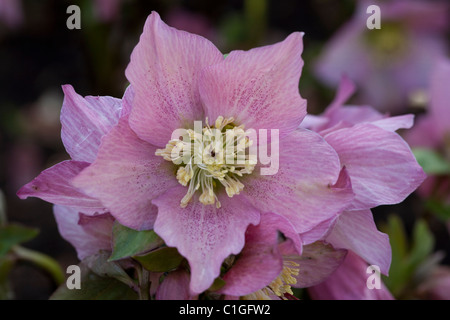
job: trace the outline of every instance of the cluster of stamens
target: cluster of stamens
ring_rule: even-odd
[[[243,125],[237,126],[233,124],[234,118],[224,118],[219,116],[213,126],[209,125],[207,117],[205,127],[184,130],[180,140],[180,137],[170,140],[164,149],[158,149],[155,154],[162,157],[178,166],[176,177],[180,184],[188,187],[188,191],[181,201],[181,207],[186,207],[192,198],[196,191],[200,191],[199,201],[206,205],[215,204],[218,209],[221,205],[216,194],[217,189],[221,184],[229,197],[237,195],[243,190],[244,186],[239,179],[245,174],[251,174],[256,164],[256,155],[252,155],[248,152],[253,142],[246,133]]]
[[[292,291],[291,286],[297,283],[297,279],[293,276],[298,276],[299,272],[299,264],[292,261],[285,260],[282,271],[278,277],[274,280],[266,287],[246,296],[242,297],[243,300],[272,300],[272,297],[277,296],[282,299],[286,299],[285,294],[293,295]]]

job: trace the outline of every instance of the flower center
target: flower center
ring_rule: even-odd
[[[179,206],[186,207],[198,189],[200,193],[199,201],[206,205],[215,204],[218,209],[221,205],[216,195],[218,187],[223,186],[228,196],[232,197],[240,193],[244,187],[239,178],[246,174],[251,174],[256,164],[256,156],[248,153],[253,142],[248,136],[243,125],[237,126],[233,124],[234,118],[225,118],[220,115],[211,127],[206,117],[206,126],[198,128],[185,130],[182,139],[177,138],[170,140],[164,149],[158,149],[155,154],[162,157],[178,166],[176,176],[179,184],[189,187]]]
[[[299,272],[299,264],[292,261],[285,260],[283,263],[284,264],[283,269],[279,276],[270,284],[266,287],[255,292],[249,295],[242,297],[243,300],[272,300],[272,296],[277,296],[283,299],[286,293],[292,295],[291,285],[296,284],[298,280],[293,276],[298,276]]]

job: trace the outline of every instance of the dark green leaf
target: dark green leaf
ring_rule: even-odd
[[[133,258],[140,262],[144,268],[150,271],[155,272],[166,272],[177,268],[183,259],[183,258],[178,252],[176,248],[168,247],[163,247],[165,248],[158,249],[147,254],[138,256],[134,256]]]
[[[144,231],[137,231],[126,227],[116,222],[113,227],[113,251],[109,260],[113,261],[141,254],[152,250],[160,246],[165,242],[152,230]]]
[[[81,270],[81,289],[68,289],[65,283],[60,286],[53,294],[50,298],[52,300],[136,300],[138,297],[137,293],[128,286],[113,278],[106,277],[102,277],[96,274],[81,262],[80,266]]]
[[[39,230],[15,224],[11,224],[4,226],[0,226],[0,258],[5,256],[12,247],[19,244],[30,240],[37,236]]]
[[[120,281],[129,286],[134,286],[134,282],[122,268],[118,263],[108,261],[109,253],[110,252],[102,251],[97,254],[89,257],[88,257],[83,261],[93,273],[103,277],[109,277],[114,278]]]
[[[440,219],[444,222],[447,222],[450,218],[450,206],[447,205],[447,206],[443,203],[439,201],[431,199],[429,199],[425,202],[425,206],[434,214]]]

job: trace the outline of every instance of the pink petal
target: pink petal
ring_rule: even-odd
[[[61,137],[66,150],[73,160],[82,161],[91,163],[95,160],[102,136],[109,132],[112,127],[117,124],[122,107],[122,103],[120,99],[109,97],[100,97],[86,96],[84,98],[76,93],[72,86],[64,84],[63,89],[65,95],[61,112],[61,125],[62,123]]]
[[[259,175],[260,166],[256,166],[254,173],[243,180],[245,186],[243,192],[252,204],[263,212],[274,212],[287,218],[292,224],[298,233],[306,232],[318,224],[335,216],[345,208],[352,200],[354,195],[345,173],[340,177],[341,166],[336,152],[316,133],[303,129],[299,129],[280,141],[279,148],[280,152],[279,159],[279,168],[277,173],[273,175]],[[343,185],[334,186],[340,176],[339,182],[344,181]]]
[[[79,214],[79,209],[71,207],[55,205],[54,208],[54,213],[59,232],[63,238],[72,244],[76,250],[79,258],[81,260],[96,253],[100,250],[111,250],[111,236],[113,221],[112,217],[108,214],[103,214],[90,217]]]
[[[176,247],[180,253],[188,260],[191,270],[191,282],[190,287],[192,292],[199,293],[209,288],[215,278],[219,276],[222,262],[231,254],[237,254],[243,249],[245,231],[249,224],[259,224],[260,216],[258,211],[246,202],[242,195],[231,198],[224,196],[219,196],[222,205],[219,210],[213,205],[202,205],[195,196],[186,208],[180,208],[180,201],[186,193],[187,188],[180,186],[170,190],[152,202],[158,207],[158,213],[154,228],[155,232],[162,237],[168,246]]]
[[[336,248],[341,248],[351,250],[370,264],[379,266],[383,274],[388,275],[391,261],[391,249],[389,240],[389,236],[379,231],[375,225],[371,211],[369,209],[358,211],[346,211],[340,215],[330,234],[325,240],[330,243]]]
[[[151,203],[152,199],[174,186],[178,184],[170,163],[155,155],[156,147],[138,138],[124,119],[103,138],[96,161],[84,170],[73,180],[73,184],[83,190],[88,194],[100,199],[104,205],[108,208],[113,216],[122,224],[131,228],[140,230],[152,228],[155,219],[156,209]]]
[[[308,289],[311,298],[315,300],[390,300],[394,299],[392,295],[388,290],[382,282],[380,289],[369,289],[367,285],[367,281],[371,274],[366,272],[368,265],[361,258],[349,251],[343,264],[325,281]]]
[[[88,208],[90,208],[89,211],[103,211],[103,207],[104,207],[100,201],[87,195],[80,190],[74,187],[69,182],[84,169],[90,165],[86,162],[72,161],[68,160],[57,164],[50,168],[45,170],[37,177],[32,181],[21,188],[17,193],[18,197],[22,199],[25,199],[29,197],[37,197],[48,202],[60,205]]]
[[[167,275],[159,286],[156,293],[156,300],[192,300],[196,297],[191,294],[189,288],[190,278],[188,272],[185,270],[180,269],[175,271],[171,272]]]
[[[300,239],[293,229],[289,222],[281,216],[270,213],[261,214],[261,220],[259,225],[249,227],[246,233],[244,248],[231,268],[222,278],[226,283],[219,293],[235,296],[242,296],[247,295],[268,286],[280,273],[283,267],[283,260],[280,251],[278,250],[279,238],[279,232],[283,233],[285,237],[297,244],[297,250],[301,248]],[[297,251],[297,255],[302,252]]]
[[[234,117],[237,124],[244,124],[246,129],[280,129],[280,137],[296,129],[306,114],[306,101],[300,97],[298,88],[303,62],[301,55],[303,49],[301,33],[293,33],[282,42],[273,45],[257,48],[247,51],[232,51],[223,62],[206,68],[199,79],[199,88],[206,114],[212,122],[219,116]]]
[[[299,274],[295,278],[297,279],[297,283],[292,286],[299,288],[305,288],[319,284],[332,274],[342,263],[347,253],[347,250],[335,249],[328,244],[320,241],[303,247],[305,248],[301,256],[297,255],[286,255],[283,257],[285,261],[291,261],[297,263],[298,265]]]
[[[370,208],[380,205],[393,204],[401,202],[421,184],[425,178],[425,174],[417,162],[408,145],[398,134],[384,130],[371,124],[360,124],[353,127],[341,129],[328,134],[323,138],[338,152],[342,165],[347,167],[356,196],[350,208],[355,209],[363,209]]]
[[[408,129],[412,127],[414,123],[414,115],[412,114],[407,114],[401,116],[389,117],[371,122],[372,124],[377,126],[383,129],[394,132],[400,129]]]
[[[157,146],[164,146],[170,140],[172,132],[176,129],[188,126],[193,127],[193,120],[203,120],[203,111],[198,90],[197,80],[199,72],[205,67],[220,62],[224,57],[215,46],[205,38],[169,27],[162,21],[156,12],[152,12],[145,24],[143,33],[131,56],[131,61],[126,70],[126,75],[135,91],[135,97],[133,103],[133,109],[130,116],[130,125],[140,138]]]
[[[338,90],[334,99],[330,105],[326,108],[325,115],[329,115],[331,113],[336,109],[337,109],[341,108],[354,93],[355,93],[356,87],[353,81],[352,81],[344,74],[341,78],[341,80],[339,84]]]
[[[310,230],[307,231],[301,234],[302,242],[303,240],[303,245],[308,245],[313,243],[317,241],[326,239],[326,238],[331,231],[338,218],[338,215],[337,215],[333,217],[320,223]]]
[[[431,113],[438,131],[441,135],[450,132],[450,108],[449,104],[450,98],[450,91],[448,87],[450,80],[450,62],[449,58],[444,60],[440,60],[436,65],[431,77],[430,92],[430,97]]]

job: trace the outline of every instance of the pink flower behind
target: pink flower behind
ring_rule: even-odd
[[[400,203],[419,186],[425,178],[425,174],[417,162],[408,145],[395,131],[401,128],[411,128],[413,121],[413,115],[407,115],[392,117],[380,113],[369,106],[344,106],[345,102],[353,93],[355,88],[353,84],[348,78],[344,77],[334,100],[321,116],[308,116],[306,120],[302,125],[319,133],[338,153],[341,163],[347,170],[355,195],[353,202],[336,218],[312,230],[302,238],[307,244],[319,239],[325,239],[335,247],[351,250],[369,263],[378,265],[383,273],[387,275],[391,261],[391,251],[388,236],[378,231],[373,219],[370,209],[380,205]]]
[[[360,95],[361,101],[368,102],[378,110],[397,112],[405,109],[410,96],[419,90],[426,90],[429,79],[430,73],[436,60],[445,56],[447,50],[444,36],[448,26],[448,4],[443,1],[400,0],[380,1],[365,1],[359,1],[353,18],[341,28],[325,47],[317,62],[315,70],[317,76],[328,85],[333,86],[337,85],[342,75],[346,74],[360,86]],[[369,30],[366,26],[366,21],[370,16],[365,12],[369,5],[379,5],[381,12],[381,29]]]

